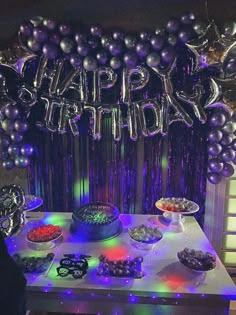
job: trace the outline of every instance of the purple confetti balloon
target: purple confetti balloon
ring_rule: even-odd
[[[207,140],[212,143],[221,141],[222,137],[223,139],[223,134],[220,130],[214,129],[215,130],[210,130],[208,133],[208,135]]]
[[[224,149],[221,153],[221,157],[223,161],[228,162],[229,162],[235,159],[236,154],[234,150],[230,148],[226,148],[228,149]]]
[[[208,172],[207,177],[210,183],[211,182],[213,184],[219,184],[222,178],[220,174],[212,172],[210,173],[209,174]]]
[[[224,146],[228,146],[233,140],[233,136],[228,134],[224,134],[220,142],[221,145]]]
[[[14,126],[15,130],[21,133],[23,133],[27,131],[29,127],[29,126],[28,122],[20,120],[16,120],[14,124]]]
[[[17,106],[13,105],[8,105],[5,107],[5,111],[4,111],[7,118],[11,119],[9,120],[14,120],[18,117],[19,113],[19,110]]]
[[[147,42],[141,41],[143,42],[138,42],[136,45],[136,51],[139,56],[139,57],[143,58],[147,56],[150,49],[150,46],[148,42]]]
[[[52,43],[48,43],[44,44],[42,51],[46,58],[51,59],[52,59],[52,60],[57,58],[59,54],[59,51],[56,45]]]
[[[15,164],[13,160],[7,159],[9,160],[5,160],[2,164],[3,168],[7,170],[10,170],[14,168],[15,166]]]
[[[164,62],[168,64],[172,63],[174,61],[176,54],[176,53],[173,47],[172,46],[168,46],[164,48],[161,52],[161,57]]]
[[[216,143],[212,143],[208,144],[208,154],[214,156],[216,156],[220,154],[222,150],[222,146],[220,144]]]
[[[136,53],[132,51],[128,51],[130,52],[125,53],[123,59],[126,66],[126,67],[131,68],[136,66],[137,65],[138,57]]]
[[[32,146],[28,144],[24,144],[26,145],[21,146],[21,154],[24,156],[28,157],[33,155],[34,150]]]
[[[228,163],[225,163],[223,169],[220,174],[225,177],[231,177],[234,173],[234,169],[232,165]]]
[[[154,50],[161,50],[163,48],[165,40],[164,40],[163,36],[159,35],[154,35],[153,37],[152,35],[150,42],[151,40],[151,44]]]
[[[48,32],[46,27],[42,26],[37,26],[39,27],[35,27],[33,31],[33,36],[36,41],[40,43],[46,42],[48,38]]]
[[[220,159],[216,158],[211,158],[213,159],[209,159],[208,164],[208,166],[211,172],[215,172],[218,173],[222,171],[223,169],[224,164]]]
[[[226,116],[222,113],[217,112],[213,114],[212,114],[210,118],[209,125],[210,123],[210,126],[216,127],[220,127],[224,125],[226,121]]]
[[[167,32],[171,33],[175,33],[179,30],[180,24],[179,20],[177,18],[174,18],[170,19],[167,23],[166,28]]]

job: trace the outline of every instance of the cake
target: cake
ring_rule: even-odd
[[[73,212],[72,219],[71,229],[72,233],[77,235],[78,239],[86,241],[94,241],[103,240],[112,237],[116,235],[120,232],[121,228],[121,224],[119,218],[119,210],[114,205],[107,203],[98,202],[96,203],[90,203],[83,206]]]

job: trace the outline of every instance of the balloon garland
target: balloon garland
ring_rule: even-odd
[[[159,27],[152,31],[142,31],[136,34],[130,34],[118,29],[106,34],[100,25],[92,25],[88,32],[74,30],[69,24],[57,24],[54,20],[37,17],[23,23],[19,29],[19,45],[0,53],[0,64],[11,68],[19,75],[22,82],[25,78],[26,64],[38,60],[32,87],[24,81],[17,91],[18,98],[17,103],[8,96],[5,77],[1,75],[0,86],[0,120],[1,124],[0,149],[4,169],[29,166],[29,159],[33,153],[33,146],[23,143],[25,133],[29,126],[27,119],[33,106],[40,100],[45,108],[44,118],[35,124],[41,129],[64,134],[69,128],[75,137],[79,135],[78,123],[85,112],[90,116],[90,131],[94,140],[100,140],[102,136],[101,129],[101,118],[106,115],[112,115],[112,131],[115,142],[121,140],[121,129],[127,126],[131,140],[137,141],[140,127],[143,137],[153,136],[158,133],[166,135],[170,124],[179,121],[190,127],[194,124],[193,116],[203,124],[207,122],[209,126],[208,139],[209,168],[208,179],[213,184],[219,183],[222,177],[232,176],[234,170],[230,162],[235,163],[236,148],[235,139],[235,95],[236,54],[235,23],[225,23],[222,35],[213,20],[208,27],[203,21],[197,21],[193,13],[189,13],[169,20],[163,28]],[[176,66],[183,53],[188,55],[189,61],[186,70],[193,84],[191,93],[177,89],[174,81]],[[140,91],[144,91],[154,76],[159,80],[161,88],[160,97],[137,99],[133,96]],[[120,92],[122,104],[111,105],[106,103],[105,92],[116,87],[117,83],[121,84]],[[45,90],[45,78],[50,83]],[[191,109],[186,111],[185,106]]]

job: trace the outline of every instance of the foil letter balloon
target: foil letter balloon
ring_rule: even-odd
[[[151,136],[153,136],[161,131],[161,124],[160,119],[161,113],[160,104],[155,100],[146,100],[138,103],[139,109],[139,115],[140,123],[143,135],[146,137]],[[152,126],[148,126],[146,117],[145,112],[146,108],[152,111],[154,117],[153,121]]]
[[[102,103],[101,94],[102,89],[108,89],[114,86],[117,80],[117,75],[111,68],[107,67],[101,67],[94,71],[93,80],[93,101],[96,103]]]

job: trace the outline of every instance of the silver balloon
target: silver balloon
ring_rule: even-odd
[[[193,110],[195,115],[199,120],[201,123],[205,123],[207,119],[206,113],[205,112],[201,104],[201,101],[202,95],[204,91],[203,86],[199,84],[196,84],[193,89],[193,94],[189,95],[182,91],[178,91],[176,92],[177,98],[181,100],[192,107]]]
[[[150,77],[150,75],[149,71],[145,68],[141,66],[137,66],[139,67],[129,69],[127,68],[124,69],[122,75],[122,102],[130,104],[131,102],[131,92],[137,90],[144,88],[148,82]]]
[[[92,136],[94,140],[97,140],[96,131],[97,116],[97,112],[95,107],[93,105],[89,104],[85,104],[84,107],[84,111],[85,111],[89,112],[90,116],[89,121],[89,129]]]
[[[83,111],[82,106],[82,105],[80,102],[72,100],[70,101],[66,100],[67,106],[67,111],[66,115],[68,119],[69,124],[71,131],[74,136],[79,136],[79,131],[77,123],[79,121]],[[69,105],[68,103],[69,101]]]
[[[18,89],[17,93],[18,99],[19,99],[21,104],[25,107],[32,107],[37,101],[37,91],[34,89],[24,84]]]
[[[39,127],[46,128],[52,132],[56,132],[57,131],[57,127],[54,123],[53,121],[56,108],[57,108],[60,103],[60,99],[56,101],[55,97],[51,97],[50,95],[43,95],[42,97],[41,95],[41,100],[44,102],[45,106],[45,111],[44,122],[37,122],[37,124]]]
[[[174,91],[171,79],[171,76],[175,66],[176,60],[172,63],[173,64],[163,69],[161,69],[157,67],[153,67],[151,68],[158,76],[161,80],[163,88],[162,107],[162,115],[161,113],[162,121],[162,134],[167,134],[168,130],[170,124],[176,121],[181,121],[183,122],[189,127],[193,125],[193,121],[192,120],[188,114],[179,102],[175,99],[174,94],[173,96]],[[170,117],[170,109],[174,110],[174,116]]]
[[[121,129],[123,127],[122,122],[122,113],[119,105],[116,105],[112,106],[112,133],[115,141],[120,141],[121,139],[122,134]]]
[[[94,71],[93,78],[93,101],[96,103],[100,103],[102,102],[101,97],[101,93],[102,89],[108,89],[114,86],[117,80],[117,75],[111,68],[107,67],[101,67]]]
[[[139,109],[139,116],[142,132],[142,133],[145,137],[152,136],[153,136],[161,131],[161,108],[159,103],[155,100],[145,100],[143,101],[138,103]],[[152,110],[152,112],[154,116],[154,121],[152,125],[148,127],[147,124],[145,112],[146,109]]]

